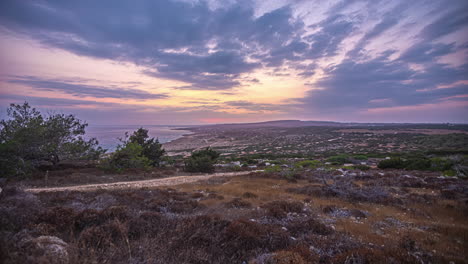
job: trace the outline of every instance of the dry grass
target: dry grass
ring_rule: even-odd
[[[21,246],[32,238],[45,235],[59,237],[68,244],[68,255],[71,263],[238,263],[246,262],[253,263],[399,263],[467,263],[468,235],[466,193],[466,182],[423,177],[424,183],[415,187],[417,180],[403,184],[414,187],[404,187],[399,177],[402,172],[394,171],[392,176],[358,176],[344,179],[328,174],[326,180],[328,186],[324,186],[314,173],[304,175],[296,182],[290,182],[275,175],[260,174],[212,179],[202,182],[180,185],[168,189],[163,187],[134,190],[29,194],[16,189],[5,189],[0,198],[0,230],[2,239],[1,254],[6,263],[34,262],[47,256],[44,251],[30,251]],[[458,186],[455,199],[445,199],[437,188],[446,188],[449,184]],[[374,185],[379,194],[384,191],[388,199],[380,200],[367,200],[361,197],[372,197]],[[312,186],[314,191],[307,192],[297,191],[306,186]],[[337,195],[328,195],[327,188],[331,188]]]

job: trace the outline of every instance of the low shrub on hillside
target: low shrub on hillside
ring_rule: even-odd
[[[273,165],[275,166],[269,166],[264,169],[264,172],[267,173],[276,173],[281,172],[281,166],[277,165]]]
[[[214,165],[221,154],[209,147],[205,148],[207,149],[200,150],[193,152],[189,158],[185,160],[185,170],[189,172],[204,172],[209,173],[214,171]]]
[[[445,175],[463,177],[468,174],[468,158],[464,156],[458,155],[454,155],[456,156],[444,157],[429,158],[421,156],[410,157],[406,159],[398,158],[400,157],[383,160],[379,162],[378,167],[381,169],[402,169],[411,170],[432,171],[436,171],[443,172]]]
[[[321,163],[320,161],[316,160],[304,160],[299,162],[298,162],[293,165],[297,168],[317,168]]]
[[[327,159],[327,162],[329,162],[333,164],[334,165],[341,165],[350,161],[348,156],[346,155],[335,155],[337,156],[332,156]]]
[[[358,169],[364,171],[366,171],[370,169],[370,167],[366,165],[363,165],[360,164],[352,166],[355,168],[353,169]]]
[[[353,159],[360,160],[367,160],[368,158],[368,156],[364,155],[356,155],[352,156]]]
[[[391,168],[396,169],[402,169],[406,166],[405,165],[404,161],[400,158],[390,158],[392,159],[387,159],[383,160],[378,163],[378,168],[383,169],[387,169]]]

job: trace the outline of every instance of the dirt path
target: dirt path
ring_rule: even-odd
[[[250,171],[232,172],[220,173],[197,175],[190,176],[190,175],[147,180],[135,181],[120,182],[99,184],[92,184],[71,186],[61,187],[39,188],[28,188],[24,190],[26,191],[35,193],[44,192],[76,191],[92,191],[102,189],[135,189],[147,187],[169,186],[195,182],[197,181],[204,180],[214,177],[247,175],[253,172],[258,172],[262,170],[257,170],[255,171]]]

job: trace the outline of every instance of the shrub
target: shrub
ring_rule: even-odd
[[[454,163],[452,160],[438,157],[431,159],[431,170],[436,171],[443,171],[450,170],[454,164]]]
[[[393,168],[394,169],[401,169],[405,167],[405,164],[403,160],[399,158],[390,158],[392,159],[387,159],[383,160],[378,163],[378,168],[383,169]]]
[[[316,160],[305,160],[303,161],[297,162],[294,166],[297,168],[315,168],[319,166],[320,165],[320,161]]]
[[[248,208],[252,207],[251,203],[250,203],[239,198],[235,198],[223,205],[227,208]]]
[[[281,167],[278,165],[273,165],[275,166],[270,166],[265,168],[264,171],[264,172],[269,173],[276,173],[281,171]]]
[[[120,139],[121,143],[117,148],[117,150],[107,159],[102,161],[100,167],[103,169],[108,170],[121,171],[125,169],[149,169],[154,166],[159,167],[161,162],[163,160],[165,152],[158,140],[154,138],[149,138],[147,129],[139,128],[138,130],[134,131],[132,135],[128,136],[128,133],[125,133],[125,137]],[[170,162],[169,158],[166,162]]]
[[[209,173],[214,171],[214,165],[219,157],[220,153],[214,150],[209,147],[205,148],[207,149],[200,150],[193,152],[191,156],[185,161],[185,170],[189,172],[205,172]]]
[[[121,171],[125,169],[131,168],[140,169],[149,169],[152,163],[150,159],[143,155],[143,147],[136,143],[128,143],[123,146],[119,146],[117,150],[107,159],[102,161],[100,165],[101,169],[110,170]]]
[[[429,170],[431,167],[431,160],[424,158],[412,158],[414,159],[410,159],[405,162],[405,169],[412,170]]]
[[[308,232],[315,234],[322,235],[328,235],[332,233],[333,233],[333,229],[327,226],[316,219],[312,218],[307,218],[305,219],[299,219],[295,221],[288,223],[287,228],[294,236],[300,236],[301,234],[305,234]]]
[[[453,177],[457,175],[455,171],[453,170],[447,170],[443,171],[443,174],[444,176]]]
[[[347,162],[349,162],[349,157],[346,155],[335,155],[337,156],[332,156],[327,159],[327,162],[329,162],[333,164],[334,165],[341,165]]]
[[[295,201],[274,201],[266,204],[261,207],[267,210],[267,215],[268,215],[275,218],[281,218],[285,217],[288,213],[301,213],[303,210],[303,203]]]
[[[368,158],[368,156],[364,155],[354,155],[353,158],[357,160],[367,160]]]
[[[165,153],[165,151],[162,147],[158,140],[154,138],[149,138],[148,134],[148,130],[141,128],[137,129],[139,130],[134,131],[132,135],[129,138],[128,142],[140,145],[142,148],[142,155],[149,159],[151,165],[159,167],[161,160]]]
[[[369,166],[365,165],[354,165],[354,168],[357,169],[364,171],[369,170],[370,168]]]
[[[255,194],[250,192],[247,192],[243,193],[242,197],[245,198],[257,198],[259,197]]]

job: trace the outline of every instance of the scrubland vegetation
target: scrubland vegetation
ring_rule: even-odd
[[[2,240],[1,255],[7,263],[43,262],[48,263],[450,263],[465,263],[468,232],[466,222],[468,211],[466,200],[468,196],[466,181],[453,178],[441,178],[433,173],[415,173],[411,176],[400,170],[385,171],[371,170],[366,172],[348,171],[343,175],[338,171],[314,171],[298,173],[294,181],[287,180],[279,173],[257,173],[246,176],[219,178],[193,184],[180,185],[172,189],[162,188],[119,191],[27,193],[15,188],[6,188],[1,195],[0,215]]]
[[[1,122],[0,145],[0,259],[5,263],[251,263],[259,264],[316,263],[467,263],[468,229],[467,134],[434,134],[438,126],[405,128],[392,127],[388,129],[412,132],[407,134],[372,134],[385,132],[371,128],[341,132],[336,128],[327,127],[222,129],[209,127],[181,140],[193,139],[197,148],[174,150],[174,143],[163,145],[143,128],[125,135],[116,151],[108,154],[98,146],[97,139],[84,139],[86,124],[71,115],[43,115],[26,103],[22,105],[12,105],[8,112],[10,118]],[[191,178],[199,173],[250,171],[241,176],[221,176],[202,181],[167,186],[112,189],[104,185],[84,191],[68,190],[55,192],[51,189],[39,192],[29,188],[152,179],[183,175]],[[201,137],[212,146],[196,143]],[[412,133],[417,129],[425,129],[425,134]],[[455,126],[456,131],[465,131],[465,126]]]

